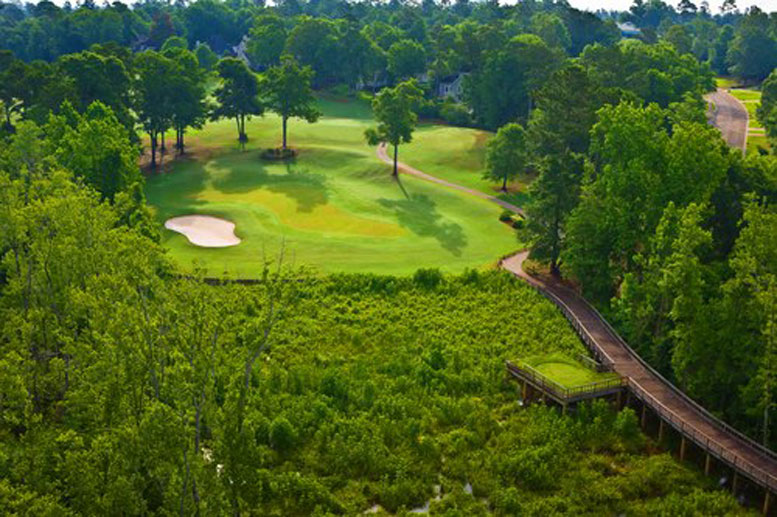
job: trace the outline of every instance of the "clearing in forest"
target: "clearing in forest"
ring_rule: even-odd
[[[173,217],[201,214],[233,221],[240,245],[217,249],[197,247],[180,234],[165,230],[162,243],[185,269],[196,262],[216,275],[226,272],[241,277],[256,277],[263,257],[273,257],[282,246],[295,265],[309,265],[325,272],[369,272],[404,275],[426,266],[453,272],[490,265],[500,256],[521,246],[513,229],[497,222],[501,209],[490,202],[402,174],[398,182],[391,177],[390,168],[379,161],[364,139],[364,129],[374,124],[369,107],[364,101],[320,100],[323,117],[314,125],[292,119],[289,125],[289,144],[300,151],[296,160],[288,162],[263,161],[261,151],[276,145],[281,137],[281,123],[275,115],[252,119],[247,125],[249,140],[244,150],[239,148],[234,121],[228,120],[207,124],[202,130],[192,132],[187,141],[189,157],[172,162],[161,172],[151,175],[147,181],[147,196],[161,224]],[[417,143],[400,147],[400,160],[411,165],[493,193],[493,188],[481,178],[485,143],[491,135],[481,131],[436,125],[419,126]],[[439,156],[446,157],[441,167]]]

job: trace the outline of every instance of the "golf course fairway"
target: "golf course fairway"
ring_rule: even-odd
[[[226,273],[239,278],[257,277],[264,259],[274,258],[282,247],[288,264],[311,267],[323,272],[353,272],[406,275],[420,268],[436,268],[451,272],[494,264],[499,257],[520,247],[514,230],[497,221],[501,208],[487,201],[410,176],[391,177],[391,169],[376,158],[375,149],[366,144],[363,131],[373,123],[366,102],[329,100],[319,101],[324,116],[314,125],[292,119],[289,124],[289,144],[300,151],[296,160],[288,162],[272,162],[261,159],[261,150],[279,145],[281,125],[279,119],[272,115],[252,119],[247,125],[249,141],[243,150],[238,145],[234,121],[227,120],[211,123],[187,136],[187,155],[167,164],[147,178],[146,193],[161,225],[174,216],[204,215],[222,218],[235,224],[239,245],[222,248],[197,247],[181,234],[163,228],[162,243],[184,268],[205,267],[210,276]],[[461,160],[447,156],[451,177],[470,177],[470,184],[481,183],[483,147],[489,135],[480,131],[427,125],[418,129],[424,133],[420,142],[400,149],[400,160],[420,169],[434,164],[436,146],[443,152],[462,150]],[[450,146],[450,138],[462,139],[464,145]]]

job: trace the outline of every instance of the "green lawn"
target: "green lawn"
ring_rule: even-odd
[[[715,77],[716,86],[719,88],[731,88],[736,86],[740,83],[736,78],[724,77]]]
[[[765,135],[761,134],[757,134],[749,133],[747,139],[747,153],[757,153],[759,147],[761,147],[768,150],[770,148],[769,144]]]
[[[547,354],[530,357],[521,361],[551,380],[567,388],[572,388],[593,383],[606,381],[619,378],[617,374],[613,372],[606,372],[600,373],[586,367],[579,361],[560,354]]]
[[[761,93],[759,90],[745,89],[732,89],[728,92],[736,98],[742,101],[751,100],[756,100],[760,101],[761,97]]]
[[[742,102],[748,112],[749,119],[749,127],[759,127],[760,125],[756,115],[756,111],[759,105],[760,107],[760,102],[755,102],[749,101],[751,102]]]
[[[317,124],[290,121],[289,136],[291,145],[302,151],[294,163],[269,163],[260,159],[259,150],[279,144],[281,124],[275,115],[250,120],[247,130],[250,140],[243,151],[238,146],[234,121],[214,122],[188,136],[190,157],[173,163],[166,171],[149,177],[146,188],[148,200],[157,210],[158,221],[185,214],[205,214],[223,217],[236,223],[236,233],[243,243],[231,248],[209,249],[192,246],[184,236],[164,229],[163,243],[184,267],[191,267],[196,260],[212,274],[229,273],[241,277],[255,277],[263,256],[273,257],[283,245],[294,265],[309,265],[325,272],[370,272],[406,275],[421,267],[435,267],[450,272],[493,264],[499,256],[521,247],[513,230],[498,222],[499,206],[454,190],[403,175],[399,183],[390,176],[390,168],[377,159],[374,148],[366,146],[362,132],[373,123],[366,103],[328,99],[320,102],[325,115]],[[482,133],[473,130],[455,129],[460,138],[480,141],[470,154],[450,149],[451,127],[435,126],[421,129],[423,136],[410,153],[400,148],[402,159],[423,170],[431,169],[436,153],[461,152],[459,171],[478,164],[473,154],[482,156]]]
[[[520,206],[525,204],[527,200],[526,190],[529,178],[519,178],[508,186],[509,194],[503,194],[500,184],[483,179],[485,159],[485,143],[493,136],[490,132],[457,127],[444,127],[428,124],[422,126],[416,131],[410,144],[400,147],[400,161],[438,177],[493,195]]]

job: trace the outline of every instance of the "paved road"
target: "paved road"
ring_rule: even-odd
[[[710,123],[719,129],[723,137],[731,147],[742,149],[744,153],[746,148],[748,121],[748,113],[744,105],[737,99],[721,88],[716,91],[707,95],[706,98],[713,103],[715,107],[710,114]]]
[[[491,195],[430,175],[401,162],[398,162],[398,170],[403,173],[407,174],[435,183],[470,194],[471,195],[493,202],[506,209],[522,215],[524,215],[523,211],[520,207],[500,199],[495,196]],[[386,149],[386,144],[379,144],[377,151],[377,155],[380,160],[390,165],[393,165],[393,159],[388,156]]]
[[[697,404],[685,396],[675,387],[646,365],[637,355],[612,329],[595,309],[576,293],[552,279],[532,277],[521,267],[529,252],[523,251],[501,261],[501,266],[545,293],[559,306],[587,344],[598,351],[618,374],[628,379],[631,391],[667,421],[698,445],[762,485],[777,490],[777,455],[763,449],[709,414]]]

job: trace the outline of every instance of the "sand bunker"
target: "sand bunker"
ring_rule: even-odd
[[[242,241],[234,234],[235,224],[229,221],[215,217],[202,215],[189,215],[169,219],[164,223],[165,228],[172,230],[185,235],[192,244],[203,247],[226,247],[238,245]]]

